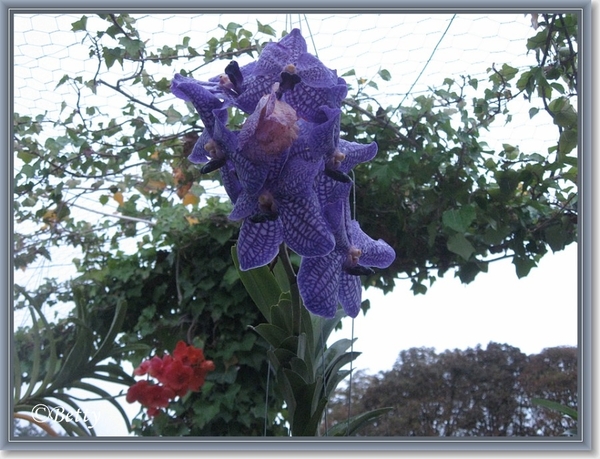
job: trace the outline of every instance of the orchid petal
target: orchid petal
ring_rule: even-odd
[[[343,256],[339,251],[334,251],[324,257],[304,258],[302,259],[297,277],[299,291],[305,306],[311,313],[328,318],[332,318],[336,313],[338,306],[337,296],[341,272],[340,268]]]
[[[338,298],[344,310],[348,316],[354,318],[359,314],[362,298],[362,288],[360,278],[359,276],[350,275],[343,272],[341,272],[340,277]]]
[[[243,271],[266,265],[272,261],[277,256],[281,242],[283,241],[283,233],[281,224],[278,220],[274,221],[267,221],[263,223],[253,223],[246,220],[242,224],[239,235],[237,247],[240,269]]]
[[[325,255],[331,252],[335,245],[334,237],[320,212],[316,196],[312,195],[306,197],[301,197],[295,196],[279,198],[277,202],[284,233],[284,240],[289,247],[301,256],[312,257]]]

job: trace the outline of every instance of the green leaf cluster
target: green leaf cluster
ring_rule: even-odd
[[[328,319],[310,314],[303,305],[295,281],[294,268],[288,256],[286,246],[281,246],[279,260],[272,265],[245,271],[239,270],[236,249],[232,248],[232,256],[242,281],[252,299],[267,321],[252,328],[270,345],[267,353],[276,388],[285,402],[284,418],[289,425],[291,436],[316,436],[320,434],[325,436],[352,435],[364,425],[384,413],[385,409],[366,412],[345,420],[331,427],[326,425],[324,431],[320,432],[327,405],[340,383],[352,373],[346,367],[361,354],[352,350],[354,340],[342,339],[327,346],[330,335],[345,315],[341,307],[334,318]]]

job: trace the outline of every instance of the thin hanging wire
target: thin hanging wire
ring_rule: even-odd
[[[324,320],[320,320],[321,324],[320,330],[322,346],[323,346],[322,357],[321,362],[323,378],[323,394],[326,395],[326,388],[327,384],[325,372],[325,350],[326,344],[324,338],[323,332]],[[328,436],[328,407],[326,404],[324,411],[324,422],[325,436]]]
[[[301,15],[298,13],[297,26],[302,32],[302,20],[306,25],[308,31],[308,35],[310,38],[314,50],[314,54],[318,59],[318,52],[310,26],[308,18],[306,14]],[[294,22],[291,14],[286,14],[285,25],[287,31],[289,32],[294,26]]]
[[[353,358],[350,361],[350,370],[348,392],[348,406],[347,423],[347,427],[346,436],[349,436],[350,422],[352,402],[352,391],[353,369]],[[355,175],[354,170],[351,170],[352,180],[352,217],[355,221],[357,212],[356,207],[356,194]],[[354,318],[352,318],[351,325],[351,346],[350,350],[352,356],[353,353],[354,343]]]
[[[437,51],[438,48],[446,36],[451,26],[457,15],[455,13],[451,18],[445,30],[436,44],[427,60],[416,78],[400,103],[390,115],[386,124],[383,129],[387,128],[387,126],[394,115],[398,111],[412,91],[415,86],[420,79],[426,69]]]
[[[352,390],[353,368],[353,358],[350,361],[350,376],[348,390],[348,406],[347,421],[347,425],[346,436],[350,436],[350,423],[352,400]],[[350,350],[352,356],[353,355],[354,339],[354,318],[352,318],[351,325],[351,346]]]
[[[268,358],[268,354],[267,356],[268,370],[267,370],[266,393],[265,399],[264,420],[264,425],[263,436],[265,437],[267,436],[268,414],[269,393],[270,389],[271,362]]]

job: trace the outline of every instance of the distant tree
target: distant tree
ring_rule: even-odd
[[[537,398],[554,402],[566,407],[577,409],[578,403],[578,382],[577,349],[572,347],[554,347],[545,349],[539,354],[530,356],[528,364],[520,377],[520,384],[530,399]],[[534,405],[531,409],[533,421],[533,429],[541,435],[554,435],[561,434],[574,427],[574,421],[557,411]]]
[[[533,406],[532,398],[545,398],[577,409],[577,357],[575,348],[550,348],[537,355],[526,356],[517,348],[503,344],[489,343],[485,349],[479,346],[473,349],[446,351],[438,355],[430,348],[414,348],[401,352],[392,370],[377,375],[357,374],[352,384],[358,390],[352,397],[354,410],[393,407],[392,411],[361,429],[358,435],[373,436],[450,436],[455,437],[512,436],[558,436],[574,425],[574,421],[545,408]],[[337,418],[348,411],[340,408],[340,404],[347,404],[347,398],[334,399],[329,408],[330,417]]]

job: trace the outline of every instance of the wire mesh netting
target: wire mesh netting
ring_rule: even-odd
[[[159,49],[164,45],[180,44],[183,37],[189,37],[193,46],[200,48],[209,38],[220,35],[219,26],[234,22],[255,31],[257,20],[272,27],[279,33],[298,26],[308,38],[309,50],[341,75],[353,69],[358,77],[373,78],[383,67],[391,72],[392,78],[387,85],[380,84],[381,93],[391,102],[425,92],[430,85],[440,85],[444,79],[468,74],[473,77],[485,77],[487,69],[495,63],[510,62],[515,68],[532,62],[533,56],[527,55],[524,41],[532,32],[530,20],[522,14],[482,15],[462,14],[370,14],[348,15],[134,15],[140,36],[147,40],[147,49]],[[14,18],[14,88],[15,110],[24,112],[34,107],[39,111],[58,111],[62,102],[73,96],[68,87],[56,89],[57,82],[67,73],[73,77],[81,76],[84,81],[99,71],[97,61],[90,58],[90,42],[85,40],[85,32],[71,33],[72,23],[80,19],[80,15],[37,15],[19,15]],[[192,69],[196,62],[179,60],[171,68],[151,63],[148,72],[169,77],[179,68]],[[115,82],[136,69],[116,66],[110,71],[100,70],[108,82]],[[217,65],[208,67],[195,77],[210,76],[223,70]],[[100,96],[108,108],[112,104],[111,95],[118,101],[118,95],[105,90]],[[93,30],[93,18],[89,19],[88,30]],[[84,106],[97,101],[82,101]]]
[[[271,26],[278,34],[295,27],[300,28],[307,39],[309,50],[340,75],[353,71],[356,76],[346,78],[351,85],[360,79],[377,81],[377,89],[371,93],[374,100],[391,107],[409,104],[412,98],[427,91],[429,87],[440,87],[446,78],[459,80],[463,77],[486,79],[490,68],[505,62],[517,68],[533,64],[535,57],[527,53],[525,41],[532,34],[531,19],[524,14],[393,14],[294,14],[133,14],[136,27],[148,50],[155,50],[158,56],[163,45],[175,46],[188,37],[191,45],[200,49],[212,37],[221,35],[227,24],[236,23],[253,32],[259,23]],[[14,18],[13,78],[14,112],[31,117],[45,113],[48,120],[57,120],[63,111],[78,108],[87,123],[101,125],[115,116],[118,122],[128,120],[120,111],[126,102],[121,92],[112,89],[136,72],[140,63],[126,62],[108,69],[93,57],[98,45],[93,39],[94,31],[103,19],[88,14],[87,31],[72,32],[73,24],[82,18],[82,14],[16,14]],[[507,125],[497,124],[489,141],[508,138],[522,149],[537,148],[549,141],[547,134],[549,120],[542,117],[530,120],[527,113],[532,104],[516,101],[510,108],[514,122]],[[176,59],[169,67],[150,61],[145,63],[145,70],[156,79],[163,77],[169,79],[179,70],[194,71],[194,78],[204,79],[222,72],[223,60],[205,66],[202,57]],[[38,282],[53,269],[67,267],[76,252],[63,251],[50,262],[43,260],[37,269],[28,269],[28,282]],[[142,102],[164,109],[177,102],[173,96],[157,101],[144,92],[132,95]],[[95,79],[107,83],[96,88],[96,94],[76,88],[78,76],[80,84]],[[388,70],[392,78],[388,81],[376,78],[381,69]],[[69,84],[58,85],[65,74],[71,77]],[[103,207],[105,213],[117,210],[108,204]],[[86,206],[99,206],[97,202],[84,202]],[[249,56],[241,56],[238,60],[242,65]],[[164,125],[165,134],[175,127]],[[85,110],[89,107],[97,107],[92,113]],[[20,165],[15,162],[15,174]],[[517,126],[527,126],[518,131]]]

